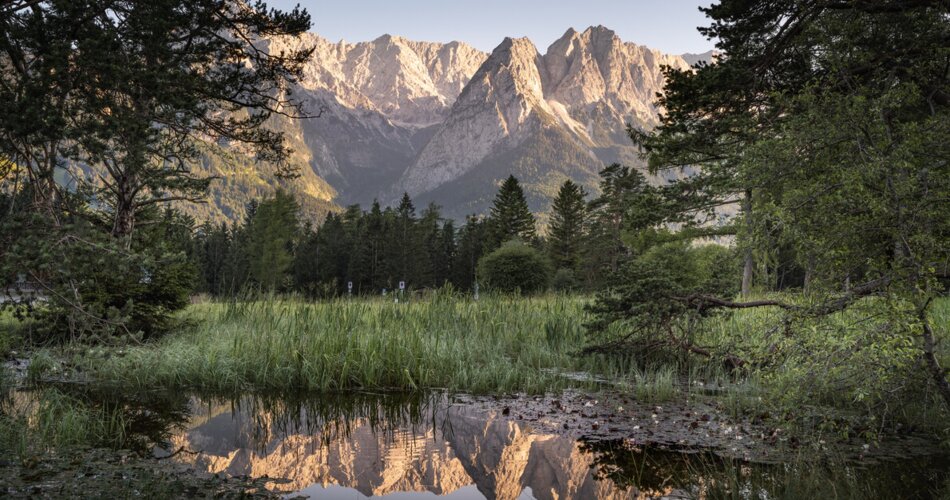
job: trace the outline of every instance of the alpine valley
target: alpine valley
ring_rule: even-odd
[[[519,178],[533,212],[545,213],[559,185],[568,178],[595,192],[600,169],[613,162],[643,166],[626,132],[627,125],[649,129],[657,123],[656,94],[663,86],[663,66],[683,68],[712,57],[712,53],[671,55],[621,40],[613,31],[599,25],[580,32],[570,28],[542,54],[528,38],[505,38],[489,55],[461,42],[440,43],[418,42],[387,34],[367,43],[331,42],[315,34],[263,40],[262,47],[272,53],[304,46],[315,49],[291,95],[302,104],[306,119],[272,118],[271,126],[284,131],[302,176],[292,180],[275,179],[269,166],[256,163],[234,149],[216,147],[200,167],[223,178],[212,183],[207,204],[184,208],[203,220],[222,221],[242,218],[247,202],[282,185],[293,192],[306,210],[317,213],[352,204],[393,203],[406,191],[419,207],[436,202],[446,216],[457,218],[486,211],[501,181],[511,173]]]

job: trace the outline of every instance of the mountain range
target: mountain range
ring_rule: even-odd
[[[273,118],[269,125],[285,132],[302,176],[287,184],[306,208],[322,211],[357,203],[367,206],[375,199],[391,205],[406,191],[420,207],[432,202],[442,206],[444,215],[456,218],[486,211],[501,181],[511,173],[520,179],[533,212],[545,213],[559,185],[568,177],[595,193],[600,169],[614,161],[638,167],[642,164],[626,132],[626,125],[648,129],[658,124],[655,96],[663,87],[663,66],[685,69],[699,61],[710,61],[713,53],[672,55],[621,40],[613,31],[599,25],[580,32],[570,28],[542,54],[528,38],[505,38],[489,55],[462,42],[432,43],[385,35],[366,43],[331,42],[315,34],[262,40],[262,47],[274,53],[302,47],[315,48],[291,94],[311,117],[303,119]],[[199,219],[233,219],[242,217],[245,203],[283,183],[268,174],[269,169],[232,153],[226,161],[215,155],[202,166],[225,180],[215,182]]]

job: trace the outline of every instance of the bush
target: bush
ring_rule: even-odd
[[[671,242],[651,248],[625,265],[618,275],[617,283],[599,294],[597,300],[589,309],[594,315],[594,321],[588,325],[607,342],[614,340],[611,335],[619,333],[636,346],[651,345],[667,341],[671,325],[690,315],[705,315],[680,298],[698,294],[729,298],[738,290],[738,268],[730,250],[722,247],[707,246],[695,248],[684,242]],[[679,350],[681,346],[673,345],[674,350]]]
[[[570,292],[576,290],[578,283],[573,270],[565,268],[560,268],[555,273],[552,282],[552,286],[556,291],[563,292]]]
[[[547,288],[551,271],[549,262],[540,252],[518,240],[513,240],[479,260],[477,271],[480,279],[489,290],[508,293],[512,292],[531,293],[543,291]]]
[[[126,337],[155,338],[169,331],[175,324],[173,313],[187,306],[197,278],[197,269],[187,254],[191,223],[172,212],[161,214],[142,214],[140,219],[149,223],[138,230],[130,244],[113,237],[101,227],[79,218],[69,219],[58,227],[33,213],[3,226],[5,233],[17,235],[7,247],[0,265],[0,276],[15,276],[17,272],[24,272],[35,278],[47,300],[35,308],[20,304],[13,307],[16,318],[32,320],[38,341],[88,340],[92,342],[122,340]]]

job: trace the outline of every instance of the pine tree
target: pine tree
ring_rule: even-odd
[[[216,295],[226,292],[226,279],[227,261],[231,245],[230,234],[226,222],[216,227],[207,222],[199,230],[196,236],[196,243],[200,257],[199,261],[201,266],[201,278],[200,291]]]
[[[397,251],[397,260],[395,268],[396,272],[395,281],[405,281],[410,284],[415,273],[415,265],[418,254],[418,247],[415,232],[417,221],[414,206],[408,192],[404,194],[397,209],[396,230],[394,235],[396,239],[390,243]]]
[[[585,231],[586,219],[585,190],[571,180],[566,180],[562,185],[553,203],[550,226],[549,249],[550,258],[556,268],[576,270],[578,266]]]
[[[488,223],[482,218],[472,215],[467,218],[466,223],[459,231],[456,253],[453,264],[452,279],[453,285],[462,290],[471,290],[475,280],[478,262],[487,251]]]
[[[320,279],[320,269],[319,265],[322,258],[320,242],[317,232],[308,224],[304,229],[301,240],[296,249],[292,270],[295,290],[314,296],[317,292]]]
[[[622,265],[631,255],[631,250],[624,241],[624,234],[635,235],[657,225],[660,221],[660,204],[657,200],[656,189],[649,185],[644,176],[636,170],[619,164],[612,164],[601,171],[600,195],[589,203],[588,210],[589,224],[588,233],[583,243],[582,275],[586,277],[588,287],[597,288],[612,276],[616,276]]]
[[[365,215],[367,235],[370,255],[368,260],[370,268],[370,291],[374,293],[384,286],[384,277],[383,272],[385,267],[383,249],[385,243],[384,220],[383,213],[380,205],[378,201],[374,200],[370,211]]]
[[[248,250],[250,277],[265,290],[276,290],[280,288],[291,269],[293,262],[293,246],[297,237],[299,222],[297,216],[300,207],[293,196],[279,189],[274,197],[261,202],[247,228],[249,239]]]
[[[341,293],[345,291],[345,282],[349,264],[350,251],[346,239],[346,231],[340,215],[330,213],[324,223],[318,231],[318,244],[319,248],[318,273],[320,287],[331,293]]]
[[[352,205],[347,208],[342,217],[346,238],[346,244],[349,251],[346,274],[341,284],[344,290],[348,290],[348,281],[353,283],[353,293],[360,293],[365,287],[368,291],[371,287],[372,269],[372,253],[371,242],[368,237],[364,213],[359,205]]]
[[[521,239],[527,242],[533,242],[536,236],[535,220],[529,209],[522,189],[518,180],[511,174],[503,183],[498,192],[491,208],[489,221],[491,229],[492,248],[496,248],[506,241],[513,239]]]
[[[441,217],[440,208],[434,204],[430,204],[423,213],[417,225],[414,237],[415,241],[415,246],[421,250],[416,256],[414,274],[409,279],[418,286],[432,287],[440,285],[438,273],[441,249],[440,230],[439,222]]]
[[[452,280],[452,273],[455,263],[457,253],[456,234],[454,223],[450,218],[444,222],[439,234],[440,238],[436,263],[436,285],[441,287]]]

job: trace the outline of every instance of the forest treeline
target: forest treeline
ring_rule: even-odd
[[[224,297],[254,290],[273,292],[297,292],[318,298],[350,293],[365,295],[397,290],[401,281],[409,291],[450,286],[459,291],[472,292],[479,280],[483,291],[538,291],[550,288],[560,291],[590,291],[602,288],[634,252],[624,240],[631,218],[648,218],[657,211],[658,195],[638,170],[616,164],[602,170],[601,195],[591,196],[575,183],[566,179],[552,203],[550,225],[542,235],[514,175],[503,181],[488,214],[470,215],[463,223],[444,218],[436,204],[418,210],[407,193],[396,207],[383,207],[376,201],[367,209],[355,204],[320,221],[302,220],[294,196],[282,191],[249,204],[246,218],[236,224],[196,226],[188,253],[198,272],[196,291]],[[637,213],[627,208],[636,199],[644,213]],[[719,248],[719,253],[730,254],[730,250]],[[733,274],[738,284],[738,266]]]

